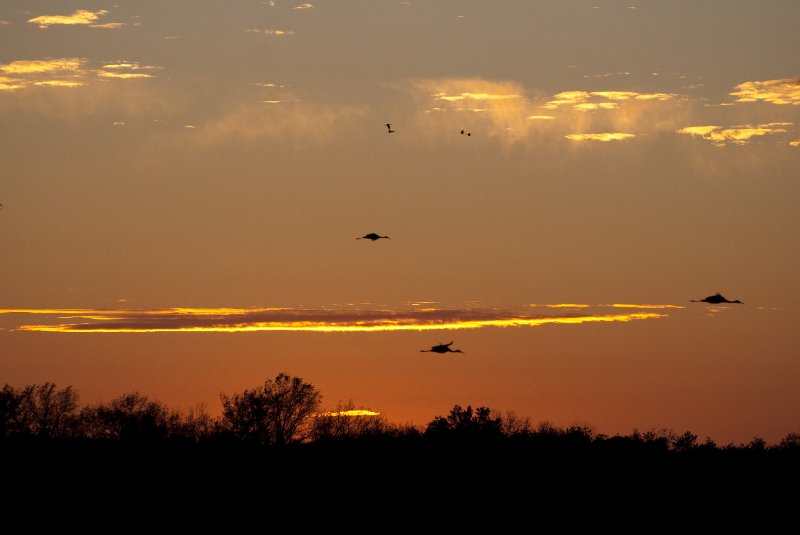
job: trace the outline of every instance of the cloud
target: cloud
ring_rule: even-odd
[[[527,88],[516,82],[468,78],[405,80],[406,91],[411,92],[414,118],[423,139],[432,144],[455,142],[453,138],[442,138],[442,130],[458,131],[466,129],[483,138],[498,141],[506,148],[519,147],[541,150],[543,143],[564,143],[570,141],[615,141],[658,133],[674,134],[675,130],[686,124],[686,116],[693,111],[687,104],[688,96],[662,91],[643,92],[624,90],[587,91],[579,89],[558,92],[548,95]]]
[[[315,7],[313,4],[308,3],[304,3],[304,4],[299,5],[292,8],[294,10],[304,10],[311,9]]]
[[[635,137],[635,134],[625,133],[590,133],[586,134],[569,134],[564,137],[573,141],[600,141],[605,142],[612,141],[616,141],[628,139]]]
[[[311,332],[364,332],[480,329],[488,327],[531,327],[552,324],[576,324],[606,322],[626,322],[667,317],[663,312],[611,313],[599,306],[598,311],[564,312],[534,314],[528,306],[518,310],[417,308],[393,310],[389,309],[368,309],[347,307],[330,309],[280,308],[180,308],[143,310],[121,309],[0,309],[0,314],[39,315],[54,321],[47,324],[23,324],[13,330],[70,333],[210,332],[247,332],[270,331]]]
[[[761,81],[744,82],[736,86],[736,91],[731,92],[730,96],[737,97],[736,102],[755,102],[759,101],[771,103],[779,105],[789,104],[794,105],[800,105],[800,77],[795,78]]]
[[[754,125],[750,124],[727,127],[723,127],[714,125],[694,126],[686,127],[676,130],[677,133],[689,135],[693,137],[699,137],[721,147],[730,144],[744,145],[751,141],[752,138],[774,134],[783,133],[787,132],[785,126],[789,126],[793,123],[787,122],[774,122]]]
[[[368,115],[367,107],[343,104],[330,105],[311,102],[303,102],[294,95],[286,94],[276,98],[267,99],[259,98],[254,100],[255,105],[247,102],[231,108],[225,108],[221,115],[209,118],[202,126],[202,135],[198,135],[194,141],[206,145],[214,145],[231,141],[259,143],[268,139],[277,143],[286,144],[298,149],[307,144],[322,144],[338,135],[350,125],[354,125]]]
[[[793,140],[789,142],[790,146],[793,146],[800,147],[800,139],[796,140]]]
[[[19,60],[6,64],[0,64],[0,71],[9,74],[24,74],[41,73],[61,71],[78,71],[87,60],[79,58],[62,58],[60,59],[36,60]]]
[[[617,108],[622,101],[668,101],[682,98],[681,96],[673,93],[641,93],[629,91],[601,91],[589,92],[577,90],[575,91],[566,91],[555,94],[543,107],[547,109],[557,109],[563,107],[570,107],[577,111],[611,110]]]
[[[32,60],[19,60],[4,64],[0,64],[0,73],[10,76],[0,76],[0,91],[15,91],[35,86],[46,87],[78,87],[85,84],[81,79],[85,73],[83,69],[86,60],[79,58],[62,58],[60,59]]]
[[[100,24],[94,24],[90,25],[91,28],[102,29],[117,29],[125,27],[126,25],[125,23],[115,22],[110,23]]]
[[[0,91],[13,91],[35,87],[70,88],[86,86],[97,80],[114,78],[118,79],[151,78],[152,74],[136,71],[150,71],[160,69],[154,66],[142,66],[134,62],[123,62],[112,64],[106,64],[97,69],[88,69],[88,60],[81,58],[59,58],[57,59],[29,60],[19,60],[4,64],[0,64],[0,72],[9,76],[0,76]]]
[[[94,12],[83,10],[78,10],[70,15],[43,15],[28,20],[27,22],[38,25],[40,28],[45,29],[52,25],[91,25],[101,17],[110,13],[105,10]]]
[[[270,29],[258,29],[252,28],[250,29],[245,29],[244,32],[258,33],[262,33],[269,36],[283,37],[284,36],[290,36],[294,34],[294,30]]]

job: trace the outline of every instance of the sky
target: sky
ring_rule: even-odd
[[[135,390],[183,411],[203,402],[213,415],[221,412],[220,393],[241,392],[285,372],[317,386],[328,409],[347,402],[380,413],[393,422],[423,425],[457,405],[483,406],[559,426],[586,425],[606,435],[668,429],[725,444],[762,438],[771,444],[800,429],[800,340],[797,275],[800,271],[800,33],[800,3],[790,0],[345,1],[6,1],[0,4],[0,381],[17,387],[48,382],[77,389],[81,404],[101,403]],[[717,293],[742,303],[708,304],[699,300]],[[463,353],[421,352],[448,341]],[[371,232],[389,239],[358,239]]]

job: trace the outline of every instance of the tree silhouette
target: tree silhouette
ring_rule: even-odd
[[[108,404],[85,407],[80,414],[81,427],[84,434],[87,438],[98,439],[114,439],[129,442],[135,442],[154,441],[166,439],[172,430],[176,428],[180,422],[180,417],[177,412],[172,411],[160,402],[151,400],[138,392],[132,392],[121,396],[113,400]]]
[[[17,391],[7,383],[0,392],[0,438],[6,438],[11,435],[26,435],[44,439],[62,437],[66,435],[77,408],[78,394],[71,386],[61,390],[57,389],[55,384],[47,382],[41,385],[29,385]]]
[[[473,411],[471,406],[464,408],[457,404],[451,410],[447,417],[436,416],[428,425],[425,432],[426,436],[433,437],[440,437],[445,436],[465,438],[502,438],[503,425],[502,418],[492,416],[492,410],[486,407],[479,407]]]
[[[0,440],[6,439],[15,434],[20,433],[25,426],[23,420],[23,416],[20,407],[22,403],[22,393],[6,383],[0,392]]]
[[[224,394],[220,395],[223,406],[223,419],[225,424],[234,435],[241,439],[258,443],[282,446],[307,439],[310,435],[311,424],[308,420],[319,408],[321,401],[321,395],[313,385],[306,383],[299,377],[292,377],[282,372],[276,376],[275,380],[266,380],[263,386],[229,396]]]

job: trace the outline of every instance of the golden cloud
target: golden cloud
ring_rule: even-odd
[[[414,101],[419,107],[416,111],[416,118],[425,134],[430,133],[429,142],[440,143],[442,138],[438,134],[439,129],[445,127],[457,132],[463,129],[469,129],[474,133],[478,130],[490,138],[498,138],[504,142],[513,142],[525,139],[532,123],[526,118],[533,113],[533,106],[526,96],[522,86],[514,82],[502,81],[492,81],[476,78],[415,79],[403,85],[403,90],[411,92]],[[468,115],[464,112],[474,112]]]
[[[550,115],[532,115],[527,117],[528,119],[533,120],[554,120],[555,118],[554,116]]]
[[[90,25],[91,28],[102,29],[118,29],[126,26],[125,23],[114,22],[112,23],[98,24],[94,24]]]
[[[14,91],[21,88],[25,87],[25,83],[21,80],[14,78],[0,76],[0,91]]]
[[[513,99],[519,98],[519,95],[513,94],[499,94],[483,93],[463,92],[457,95],[448,95],[444,93],[439,93],[433,96],[438,100],[444,100],[450,102],[469,100],[485,101]]]
[[[32,84],[38,86],[59,87],[79,87],[85,85],[83,82],[76,81],[62,80],[48,80],[35,82]]]
[[[761,101],[781,105],[787,104],[800,105],[800,76],[798,78],[745,82],[736,86],[736,91],[731,92],[730,96],[737,97],[736,102],[754,102]]]
[[[97,70],[90,70],[86,68],[87,60],[82,58],[59,58],[57,59],[31,60],[19,60],[4,64],[0,64],[0,73],[12,75],[0,77],[0,91],[11,91],[33,87],[72,88],[90,85],[92,79],[121,79],[152,78],[152,74],[137,71],[160,69],[154,66],[142,66],[135,62],[125,62],[106,64]]]
[[[96,75],[102,78],[128,79],[147,78],[152,78],[153,75],[145,73],[122,73],[110,71],[99,71]]]
[[[603,102],[599,103],[583,102],[585,103],[580,103],[573,106],[576,111],[592,111],[600,109],[607,110],[616,109],[619,105],[615,102]]]
[[[36,17],[28,20],[29,23],[36,24],[41,28],[45,29],[52,25],[90,25],[96,21],[101,17],[109,13],[108,11],[102,10],[95,12],[84,10],[78,10],[70,15],[45,15]]]
[[[8,74],[16,74],[20,75],[25,74],[41,73],[59,71],[76,71],[81,69],[86,60],[79,58],[61,58],[63,59],[41,60],[20,60],[5,64],[0,64],[0,70]]]
[[[631,100],[640,101],[666,101],[674,99],[679,96],[671,93],[642,93],[627,91],[597,91],[593,92],[579,91],[565,91],[556,94],[543,107],[550,109],[556,109],[561,107],[568,106],[578,111],[609,110],[618,108],[618,103]]]
[[[310,9],[316,7],[312,4],[308,3],[306,3],[293,7],[294,10],[305,10]]]
[[[605,142],[629,139],[635,137],[635,134],[623,133],[590,133],[588,134],[569,134],[565,136],[568,139],[575,141],[600,141]]]
[[[786,122],[774,122],[754,125],[741,125],[724,128],[719,126],[695,126],[687,127],[676,130],[677,133],[700,137],[713,143],[718,146],[723,146],[727,144],[737,144],[742,145],[748,143],[752,138],[762,136],[787,132],[786,128],[782,128],[793,124]]]
[[[247,32],[258,33],[262,33],[269,36],[275,36],[279,37],[284,36],[289,36],[294,34],[294,30],[269,29],[246,29],[243,31]]]
[[[789,142],[790,146],[793,146],[800,147],[800,139],[796,140],[793,140]]]
[[[331,309],[282,308],[215,309],[203,308],[183,308],[140,310],[125,309],[113,310],[81,309],[0,309],[0,314],[41,315],[53,320],[50,324],[23,324],[14,329],[20,331],[75,333],[212,332],[260,332],[273,331],[306,332],[369,332],[479,329],[489,327],[530,327],[551,324],[576,324],[606,322],[626,322],[667,317],[661,312],[606,313],[601,310],[575,312],[571,311],[542,314],[532,314],[529,308],[506,310],[472,308],[468,309],[365,309],[348,307]]]

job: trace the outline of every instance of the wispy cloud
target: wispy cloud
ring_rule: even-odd
[[[261,29],[251,28],[243,30],[246,32],[255,33],[260,33],[269,36],[281,37],[294,35],[294,30],[272,29]]]
[[[60,58],[56,59],[28,60],[19,60],[4,64],[0,64],[0,70],[5,76],[0,77],[0,91],[14,91],[34,87],[62,87],[71,88],[89,85],[94,80],[115,78],[119,79],[150,78],[154,75],[144,71],[153,71],[160,68],[153,66],[142,66],[134,62],[123,62],[103,65],[96,69],[89,68],[88,60],[81,58]]]
[[[94,24],[90,25],[91,28],[104,29],[117,29],[125,27],[126,25],[125,23],[117,22],[110,22],[112,23],[98,24]]]
[[[22,74],[43,73],[61,71],[79,71],[87,60],[79,58],[62,58],[60,59],[32,60],[19,60],[6,64],[0,64],[0,70],[7,74]]]
[[[586,133],[584,134],[569,134],[565,136],[568,139],[574,141],[599,141],[604,142],[626,140],[635,137],[635,134],[625,133]]]
[[[666,101],[683,98],[679,95],[671,93],[643,93],[628,91],[602,91],[588,92],[579,90],[558,92],[555,96],[542,107],[546,109],[557,109],[563,107],[570,107],[577,111],[610,110],[616,109],[622,101]]]
[[[215,145],[219,143],[228,143],[234,139],[244,143],[253,142],[260,143],[267,139],[280,143],[287,143],[295,147],[307,144],[320,144],[330,140],[336,132],[357,124],[369,113],[366,107],[342,104],[332,105],[301,101],[296,95],[287,93],[271,98],[259,98],[253,101],[261,106],[255,107],[248,102],[224,111],[221,115],[209,119],[202,125],[203,133],[196,138],[196,142],[206,145]]]
[[[19,60],[4,64],[0,64],[0,72],[8,76],[0,76],[0,91],[15,91],[35,86],[56,87],[77,87],[85,84],[81,79],[85,73],[83,67],[87,60],[79,58],[61,58],[59,59],[33,60]]]
[[[775,122],[752,125],[750,124],[727,127],[712,125],[690,126],[676,130],[677,133],[684,134],[710,141],[714,144],[721,147],[730,144],[742,145],[746,144],[756,137],[787,132],[786,126],[793,125],[789,122]]]
[[[393,310],[389,309],[364,309],[347,307],[331,309],[279,308],[183,308],[144,310],[120,309],[0,309],[0,314],[35,315],[47,317],[51,322],[44,324],[21,324],[13,330],[70,333],[211,332],[295,331],[300,332],[363,332],[479,329],[489,327],[531,327],[552,324],[576,324],[606,322],[625,322],[666,317],[664,313],[654,311],[621,313],[611,312],[605,307],[597,307],[596,311],[568,311],[553,313],[533,313],[532,307],[523,307],[517,310],[507,310],[472,308],[442,309],[430,307]]]
[[[794,78],[773,80],[744,82],[736,86],[736,91],[731,92],[730,95],[736,97],[736,102],[766,102],[779,105],[789,104],[794,105],[800,105],[800,77]]]
[[[666,133],[674,135],[675,130],[686,124],[686,116],[690,114],[689,97],[676,93],[661,91],[641,92],[622,89],[598,91],[571,90],[558,92],[548,97],[535,89],[529,89],[514,81],[500,81],[472,78],[411,80],[406,89],[413,94],[413,102],[416,107],[415,120],[424,132],[424,139],[433,144],[443,143],[441,133],[443,129],[458,131],[468,128],[474,135],[479,132],[481,137],[499,141],[505,146],[541,148],[542,142],[563,143],[567,141],[618,141],[646,135]]]
[[[92,25],[101,17],[107,15],[110,11],[102,10],[94,12],[85,10],[78,10],[69,15],[44,15],[35,17],[28,20],[29,23],[36,24],[41,28],[44,29],[54,25]]]
[[[313,4],[308,3],[304,3],[293,7],[293,10],[306,10],[311,9],[315,7]]]

